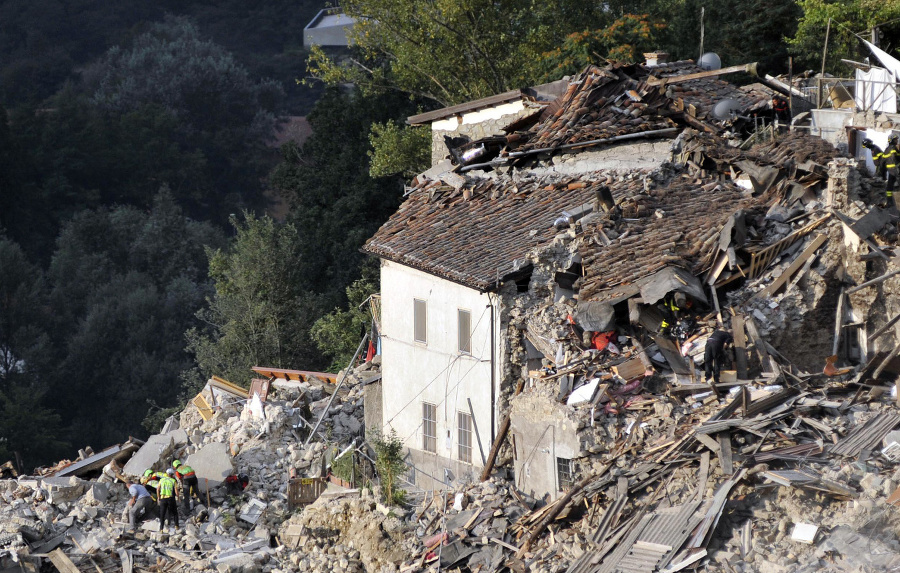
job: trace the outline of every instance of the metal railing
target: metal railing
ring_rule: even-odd
[[[898,97],[897,83],[851,78],[814,78],[814,85],[801,88],[803,96],[793,95],[794,102],[805,100],[813,107],[820,109],[826,108],[843,109],[855,109],[859,111],[881,111],[873,108],[873,103],[879,103],[891,98],[896,101]]]

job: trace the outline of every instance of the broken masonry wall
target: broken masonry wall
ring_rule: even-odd
[[[384,420],[383,415],[383,389],[381,380],[376,381],[368,384],[364,387],[364,428],[368,435],[369,430],[375,428],[379,429],[383,427]]]
[[[551,487],[556,478],[555,459],[546,448],[534,449],[534,445],[548,438],[533,435],[526,419],[519,415],[517,423],[512,416],[519,400],[528,402],[533,394],[547,392],[554,395],[559,392],[557,382],[542,388],[530,387],[528,371],[540,369],[544,360],[554,358],[561,351],[563,356],[576,356],[580,351],[567,340],[570,334],[567,317],[575,315],[574,292],[560,286],[555,278],[557,274],[568,270],[581,261],[577,252],[580,240],[573,240],[574,234],[570,229],[562,231],[550,245],[532,251],[527,258],[534,268],[527,280],[527,290],[521,293],[518,285],[510,281],[500,290],[503,355],[501,375],[499,411],[511,414],[511,437],[505,441],[500,450],[497,466],[514,466],[517,483],[522,471],[534,472],[533,490],[555,497],[559,491]],[[560,437],[561,448],[574,459],[580,448],[575,425],[569,423],[563,431],[554,416],[544,421],[556,428],[552,432],[564,432],[565,437]],[[523,470],[517,426],[528,433],[521,438],[527,443],[532,460]],[[561,410],[556,409],[551,398],[546,398],[541,394],[539,410],[543,412],[568,412],[565,405],[559,404]],[[514,398],[513,391],[523,381],[523,392]]]
[[[548,167],[535,167],[530,173],[540,176],[548,174],[577,175],[589,172],[604,171],[619,172],[652,171],[659,168],[661,164],[670,160],[672,153],[672,139],[659,139],[643,141],[613,144],[597,149],[581,150],[570,153],[559,153],[550,158]]]
[[[900,115],[871,111],[859,111],[847,109],[811,109],[812,123],[811,133],[820,137],[831,143],[839,149],[847,147],[848,143],[847,128],[852,127],[858,129],[872,129],[882,131],[892,131],[896,125],[900,125]]]
[[[491,136],[502,135],[504,127],[516,120],[535,113],[537,109],[523,101],[519,100],[471,112],[432,122],[432,167],[450,154],[444,141],[444,136],[453,137],[465,136],[473,141]]]
[[[531,389],[512,399],[510,412],[511,430],[515,447],[515,484],[517,489],[533,497],[554,500],[564,494],[558,464],[562,461],[563,467],[582,455],[581,446],[578,436],[579,423],[571,409],[556,400],[552,388]],[[570,479],[578,480],[572,473]]]

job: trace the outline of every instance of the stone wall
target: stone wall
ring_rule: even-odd
[[[518,119],[533,113],[538,109],[526,106],[521,100],[487,109],[473,112],[438,121],[432,123],[432,162],[433,166],[449,155],[448,150],[444,142],[444,136],[454,137],[464,136],[472,140],[477,140],[485,137],[504,134],[503,128]]]

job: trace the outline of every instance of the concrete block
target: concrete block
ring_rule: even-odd
[[[141,476],[146,469],[162,470],[168,466],[170,462],[170,458],[174,449],[174,442],[171,436],[159,434],[150,437],[146,442],[132,457],[125,465],[123,469],[123,474],[134,476]]]
[[[214,488],[223,483],[225,477],[234,473],[232,458],[225,443],[210,443],[188,457],[186,463],[195,470],[199,483],[199,487],[202,492],[206,492],[207,482],[210,489]]]
[[[89,502],[93,502],[95,501],[102,504],[106,502],[109,496],[109,489],[108,484],[103,483],[93,482],[87,488],[85,495],[85,501]]]
[[[32,477],[28,476],[18,478],[17,482],[19,486],[24,486],[34,490],[38,489],[41,485],[42,479],[38,477]]]
[[[188,442],[188,437],[187,432],[183,429],[174,429],[162,435],[166,436],[171,437],[176,447],[187,444]]]
[[[43,486],[48,494],[47,502],[56,505],[63,503],[75,501],[83,495],[85,488],[84,483],[77,479],[51,477],[43,479]]]

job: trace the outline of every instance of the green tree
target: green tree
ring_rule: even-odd
[[[255,365],[285,368],[314,369],[321,364],[321,356],[308,336],[310,327],[322,311],[321,298],[309,291],[309,280],[298,246],[300,242],[297,228],[290,224],[279,224],[270,218],[244,213],[242,219],[232,218],[236,238],[228,249],[209,251],[210,277],[214,284],[215,292],[197,316],[206,326],[188,331],[188,350],[195,356],[196,368],[184,374],[189,386],[216,374],[236,383],[247,384],[251,377],[251,367]]]
[[[882,45],[894,45],[900,37],[900,2],[877,2],[870,0],[797,0],[802,13],[795,34],[788,41],[791,52],[796,55],[799,65],[816,70],[820,70],[826,30],[831,19],[826,64],[826,70],[835,73],[841,66],[840,58],[860,60],[869,53],[856,33],[870,40],[872,27],[877,26],[882,35]]]
[[[563,76],[577,73],[592,63],[601,63],[601,58],[630,62],[638,60],[642,57],[642,53],[657,47],[656,41],[658,32],[666,26],[659,22],[651,22],[648,15],[624,14],[606,28],[576,32],[568,35],[560,46],[544,54],[535,64],[541,74],[544,81],[553,81]]]
[[[46,405],[47,381],[51,366],[50,359],[52,351],[49,337],[41,326],[46,325],[46,292],[43,275],[40,269],[29,262],[17,244],[0,236],[0,313],[0,462],[12,458],[22,471],[29,471],[34,465],[61,453],[64,443],[60,440],[59,417]]]
[[[173,115],[177,120],[176,141],[187,148],[201,150],[207,168],[203,172],[211,183],[196,203],[206,213],[218,211],[219,216],[226,215],[219,207],[220,202],[232,211],[243,206],[254,208],[263,204],[260,181],[267,167],[265,142],[271,138],[277,113],[281,112],[282,86],[272,81],[255,82],[229,51],[214,42],[202,38],[197,28],[186,18],[169,17],[163,22],[152,26],[148,32],[136,37],[129,48],[114,47],[87,75],[89,85],[96,85],[92,100],[100,109],[115,115],[133,113],[149,105],[157,106]]]
[[[311,336],[322,353],[332,360],[330,371],[334,372],[347,367],[357,348],[361,337],[368,328],[371,321],[371,316],[368,305],[362,306],[371,295],[378,292],[377,282],[366,278],[355,281],[346,289],[347,299],[347,309],[336,308],[330,313],[318,319],[311,328]]]
[[[532,83],[529,64],[538,54],[548,51],[569,33],[606,20],[602,6],[558,0],[536,3],[529,0],[469,0],[465,1],[441,0],[422,2],[411,0],[342,0],[341,7],[346,13],[359,19],[351,36],[359,49],[359,57],[351,59],[347,65],[339,65],[320,51],[312,51],[308,67],[314,76],[332,83],[350,80],[362,86],[382,87],[386,85],[445,106],[489,96]]]
[[[163,407],[176,405],[181,391],[180,374],[193,363],[184,348],[184,332],[198,324],[194,315],[210,292],[205,247],[221,248],[225,239],[211,225],[192,221],[182,213],[166,190],[159,193],[149,213],[125,206],[80,212],[63,229],[48,272],[53,340],[59,351],[54,355],[55,369],[48,382],[52,390],[47,399],[66,407],[60,410],[68,441],[99,447],[122,441],[127,435],[144,435],[141,423],[152,405]]]
[[[378,428],[372,428],[367,432],[368,440],[375,452],[375,469],[380,481],[383,499],[387,503],[392,505],[404,503],[406,492],[397,486],[398,480],[407,470],[407,465],[404,460],[404,444],[393,429],[388,435],[384,435]]]
[[[298,261],[311,289],[325,297],[326,308],[344,304],[344,289],[361,276],[361,268],[366,257],[359,251],[363,244],[398,207],[402,198],[403,180],[396,176],[373,179],[364,159],[372,150],[368,136],[372,123],[389,121],[413,109],[407,99],[395,93],[364,94],[357,90],[349,93],[331,87],[317,104],[308,119],[314,131],[302,148],[291,142],[282,147],[282,161],[272,173],[271,182],[288,199],[292,208],[289,218],[299,232],[297,237]]]
[[[372,148],[368,153],[370,160],[369,173],[374,178],[400,174],[405,178],[410,178],[430,167],[432,138],[430,127],[424,126],[411,127],[399,125],[395,120],[382,123],[372,123],[369,135],[369,141]]]

